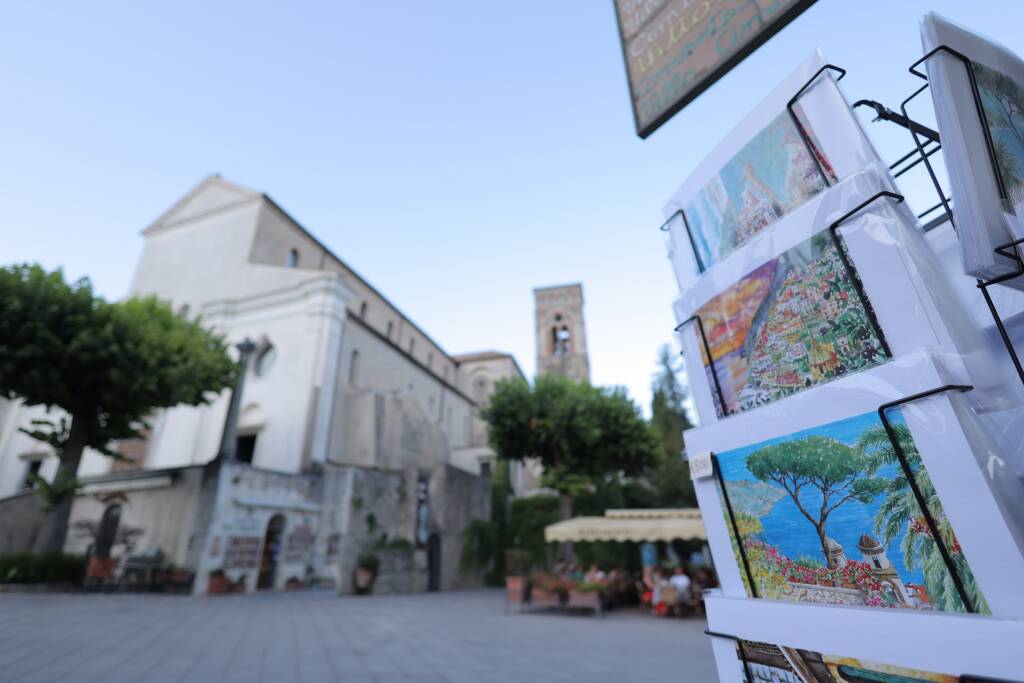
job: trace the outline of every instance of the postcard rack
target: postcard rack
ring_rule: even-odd
[[[941,149],[941,137],[937,131],[914,120],[907,113],[908,104],[929,87],[927,74],[918,70],[919,66],[939,52],[947,53],[963,63],[967,72],[976,110],[981,121],[985,122],[985,115],[970,60],[960,52],[943,45],[934,49],[910,66],[909,72],[927,82],[902,102],[899,113],[874,100],[862,99],[855,102],[853,108],[868,107],[875,111],[876,119],[888,121],[909,130],[914,143],[914,148],[890,164],[889,168],[896,179],[923,163],[940,202],[916,215],[920,220],[941,208],[945,214],[925,224],[926,230],[948,220],[955,232],[956,226],[949,198],[943,190],[930,158]],[[981,293],[1020,382],[1024,385],[1024,366],[1002,318],[988,290],[992,286],[1024,276],[1024,260],[1018,247],[1024,243],[1024,238],[997,247],[994,252],[1012,263],[1012,270],[989,281],[977,280],[976,285]],[[787,104],[787,110],[805,146],[827,185],[831,184],[822,167],[815,148],[794,110],[799,99],[825,71],[835,72],[837,82],[845,76],[846,69],[827,63],[812,75]],[[982,124],[987,153],[1001,197],[1004,201],[1008,195],[996,158],[994,144],[987,126]],[[684,210],[680,208],[659,227],[664,232],[677,216],[682,219],[700,274],[706,270],[699,253]],[[849,263],[844,250],[837,242],[837,247],[847,272],[852,278],[862,303],[867,303],[859,279]],[[871,198],[836,222],[841,223],[878,197],[885,195],[897,201],[903,201],[903,196],[884,192]],[[711,363],[713,379],[723,415],[728,414],[717,376]],[[889,350],[870,305],[865,305],[880,342]],[[702,324],[698,318],[704,350],[710,362],[711,357]],[[835,224],[829,227],[835,241]],[[675,328],[677,332],[694,317]]]
[[[854,106],[868,106],[875,110],[878,120],[885,120],[909,130],[915,148],[889,166],[896,178],[919,164],[924,164],[933,187],[940,201],[917,216],[921,218],[941,208],[945,214],[927,225],[932,226],[948,220],[956,233],[957,228],[950,202],[939,181],[930,157],[941,148],[941,140],[938,132],[911,119],[907,112],[908,104],[929,88],[927,73],[917,70],[919,66],[940,52],[948,54],[962,63],[966,70],[976,112],[981,122],[988,158],[1002,200],[1006,200],[1008,193],[997,161],[994,144],[988,127],[979,91],[970,60],[963,54],[945,45],[940,45],[909,66],[910,74],[927,81],[902,102],[899,114],[872,100],[859,100]],[[992,286],[1024,276],[1024,261],[1018,248],[1024,239],[1019,239],[1000,246],[994,250],[996,254],[1012,262],[1012,270],[991,280],[976,280],[976,285],[980,291],[1020,381],[1024,385],[1024,367],[1003,320],[988,290]]]

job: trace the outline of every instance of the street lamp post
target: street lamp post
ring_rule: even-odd
[[[257,348],[257,344],[247,337],[235,347],[239,350],[239,361],[240,373],[231,395],[219,450],[217,456],[218,461],[236,462],[238,425],[240,406],[246,378],[253,354]]]

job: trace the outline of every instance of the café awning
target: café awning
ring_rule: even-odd
[[[698,509],[632,509],[628,510],[607,510],[604,517],[577,517],[550,525],[545,528],[545,542],[629,541],[646,542],[699,539],[706,540],[707,536]]]

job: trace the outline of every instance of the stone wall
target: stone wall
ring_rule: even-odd
[[[32,490],[0,499],[0,554],[4,554],[32,549],[44,515],[39,497]]]
[[[468,473],[455,467],[446,466],[439,469],[431,481],[431,528],[441,536],[441,590],[475,587],[482,585],[482,574],[478,572],[466,575],[460,572],[459,567],[465,529],[474,519],[485,520],[490,519],[491,505],[491,486],[488,478]]]
[[[222,569],[232,582],[243,581],[247,592],[256,591],[269,525],[279,515],[282,525],[278,543],[276,567],[270,589],[282,589],[289,578],[305,580],[311,571],[316,574],[313,564],[315,541],[319,533],[322,492],[322,478],[316,474],[292,474],[260,469],[241,463],[221,463],[216,498],[197,569],[194,593],[201,594],[207,591],[210,571]]]
[[[129,551],[134,555],[160,550],[167,562],[183,567],[188,565],[189,543],[199,504],[203,466],[165,470],[152,470],[83,479],[81,488],[73,503],[64,550],[70,553],[85,554],[94,541],[89,528],[96,529],[108,506],[121,505],[119,538],[131,541],[130,548],[119,539],[112,550],[112,557],[118,557]],[[136,530],[130,537],[126,532]]]

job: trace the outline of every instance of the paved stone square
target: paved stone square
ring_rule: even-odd
[[[571,681],[674,681],[700,683],[716,681],[710,645],[701,619],[667,620],[629,612],[613,612],[602,618],[553,614],[505,614],[502,591],[482,590],[431,594],[340,598],[328,593],[290,593],[205,597],[118,594],[114,595],[0,594],[0,681],[150,682],[177,681],[236,681],[245,683],[299,681],[343,681],[347,683],[406,681],[460,683]]]

